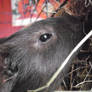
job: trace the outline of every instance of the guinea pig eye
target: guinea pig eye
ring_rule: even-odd
[[[39,40],[42,42],[45,42],[51,38],[52,34],[46,33],[41,35]]]

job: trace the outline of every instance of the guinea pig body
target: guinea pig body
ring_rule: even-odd
[[[52,76],[60,66],[63,62],[70,52],[83,37],[83,26],[81,20],[80,22],[80,18],[74,17],[67,14],[65,16],[54,18],[50,18],[45,20],[39,21],[27,27],[7,38],[1,39],[0,42],[0,58],[1,56],[0,62],[4,63],[0,67],[3,67],[1,73],[0,71],[0,75],[2,75],[1,84],[0,92],[27,92],[27,90],[33,90],[38,88],[46,84]],[[71,63],[70,61],[60,74],[55,81],[51,86],[51,87],[47,89],[47,92],[51,92],[57,89],[57,88],[60,84],[61,83],[63,74],[65,75],[67,72]]]

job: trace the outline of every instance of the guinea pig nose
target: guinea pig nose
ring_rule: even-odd
[[[52,34],[48,33],[43,34],[41,35],[39,40],[42,42],[45,42],[51,38]]]

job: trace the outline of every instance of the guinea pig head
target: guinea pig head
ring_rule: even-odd
[[[83,37],[82,28],[82,24],[79,18],[70,16],[71,15],[66,15],[66,16],[55,18],[50,18],[45,20],[39,21],[25,28],[9,37],[4,39],[1,39],[0,42],[1,42],[0,47],[5,46],[7,46],[6,47],[8,54],[5,58],[4,56],[3,63],[5,63],[6,61],[7,67],[6,71],[9,72],[8,79],[3,85],[6,85],[4,86],[5,88],[7,84],[5,83],[12,81],[12,84],[11,83],[7,83],[12,85],[12,86],[10,91],[5,91],[8,92],[25,92],[29,89],[32,90],[42,86],[46,84],[51,77],[53,75],[63,62],[70,52],[74,47]],[[63,71],[63,74],[66,74],[69,68],[71,62],[69,62]],[[52,88],[54,89],[56,85],[60,84],[60,79],[62,76],[62,71],[59,78],[58,76],[58,81],[56,81],[56,84]],[[0,51],[2,51],[2,48],[0,48]],[[4,48],[3,51],[5,51]]]

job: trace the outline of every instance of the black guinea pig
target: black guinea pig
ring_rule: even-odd
[[[80,19],[79,17],[76,17],[65,14],[64,16],[55,18],[50,18],[36,22],[30,26],[27,27],[17,32],[11,36],[6,38],[0,39],[0,82],[0,92],[27,92],[27,90],[33,90],[38,88],[46,84],[52,76],[60,66],[65,59],[71,51],[78,43],[83,37],[83,24]],[[69,62],[63,70],[59,75],[52,85],[47,89],[44,91],[51,92],[57,89],[59,86],[62,80],[62,75],[64,74],[65,76],[67,72],[71,63],[71,61],[69,61]]]

